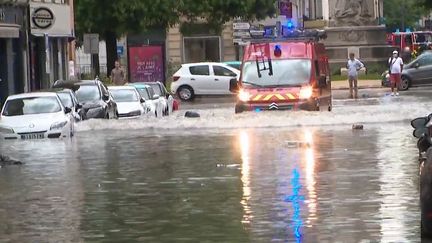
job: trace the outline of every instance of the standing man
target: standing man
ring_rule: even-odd
[[[401,74],[403,70],[403,66],[404,64],[402,58],[399,57],[398,52],[397,50],[393,51],[393,56],[389,58],[389,69],[391,85],[391,95],[394,96],[394,95],[399,96],[398,90],[401,80]],[[395,87],[396,89],[396,94],[395,91]]]
[[[348,73],[348,77],[350,93],[350,98],[354,98],[357,99],[358,97],[358,85],[357,87],[358,81],[358,71],[362,69],[365,65],[357,59],[356,60],[355,55],[354,53],[350,53],[349,55],[349,59],[347,65]],[[354,95],[353,92],[353,88],[354,90]]]
[[[111,77],[110,75],[111,82],[112,82],[116,85],[123,85],[126,83],[125,80],[125,73],[123,69],[120,65],[119,61],[115,61],[115,67],[111,72]]]

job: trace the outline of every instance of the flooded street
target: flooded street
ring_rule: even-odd
[[[234,115],[233,107],[221,106],[195,109],[202,115],[199,119],[182,118],[184,111],[159,121],[155,119],[139,120],[88,121],[77,125],[78,132],[72,140],[18,141],[0,141],[0,151],[26,163],[22,166],[0,168],[0,242],[313,242],[420,242],[420,223],[417,150],[409,122],[414,117],[428,115],[431,106],[427,97],[409,96],[395,98],[386,97],[365,99],[360,101],[336,100],[332,113],[294,112],[257,112]],[[355,123],[365,124],[364,131],[352,131],[351,126]]]

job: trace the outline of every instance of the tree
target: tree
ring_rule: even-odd
[[[416,29],[416,23],[420,18],[422,16],[426,13],[426,10],[422,3],[427,3],[429,0],[384,0],[384,16],[386,19],[386,24],[389,31],[395,31],[397,28],[404,32],[406,28]]]
[[[178,0],[180,1],[169,0],[75,0],[76,29],[79,37],[88,32],[99,33],[106,42],[107,46],[107,67],[110,71],[114,66],[114,62],[117,58],[116,45],[116,39],[128,33],[139,33],[151,27],[156,27],[164,29],[177,23],[185,16],[188,21],[193,22],[199,18],[206,20],[210,25],[221,28],[222,24],[234,17],[243,17],[249,19],[261,19],[274,14],[275,10],[276,0]]]

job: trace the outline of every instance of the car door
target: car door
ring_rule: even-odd
[[[220,65],[214,64],[212,65],[213,73],[213,77],[215,94],[222,95],[232,94],[229,90],[229,88],[230,80],[234,78],[237,79],[237,74],[232,70],[227,67],[222,66]]]
[[[430,84],[432,80],[432,55],[425,55],[421,57],[414,63],[412,71],[410,69],[413,84]]]
[[[203,65],[198,65],[190,66],[189,69],[190,75],[191,73],[190,79],[188,82],[193,89],[194,93],[198,95],[214,94],[215,93],[214,88],[214,77],[210,76],[210,66],[205,64],[201,64]]]

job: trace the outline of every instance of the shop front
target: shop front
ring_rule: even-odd
[[[65,79],[69,76],[69,63],[68,44],[74,37],[73,25],[71,21],[72,8],[66,4],[54,4],[50,3],[30,2],[30,20],[31,32],[30,45],[31,55],[30,59],[31,73],[31,89],[36,90],[49,88],[56,80]]]
[[[24,92],[26,85],[27,76],[26,73],[26,49],[25,41],[26,43],[25,6],[19,6],[1,5],[0,3],[0,108],[9,94],[10,95]]]

